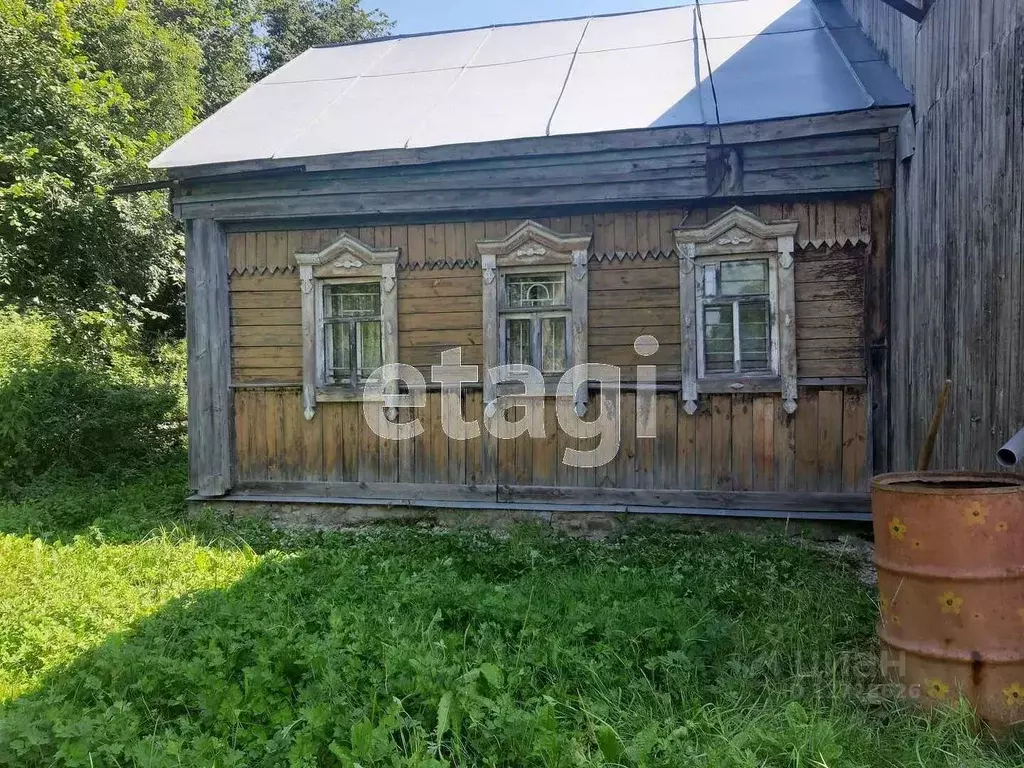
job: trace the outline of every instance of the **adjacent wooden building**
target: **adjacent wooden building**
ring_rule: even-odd
[[[909,95],[836,0],[741,0],[704,8],[703,29],[692,7],[384,40],[309,51],[260,84],[156,159],[174,180],[173,205],[187,226],[191,484],[200,498],[327,510],[357,506],[533,511],[710,514],[865,520],[868,477],[889,466],[888,334],[896,128],[906,114]],[[574,466],[563,459],[600,441],[560,428],[557,392],[564,373],[582,362],[615,366],[620,382],[610,388],[577,373],[563,399],[585,423],[611,407],[621,426],[618,449],[600,466]],[[417,406],[383,410],[390,424],[423,426],[411,440],[389,439],[369,417],[382,393],[367,394],[377,368],[393,362],[413,366],[427,383]],[[465,441],[442,428],[447,406],[435,368],[453,347],[471,370],[457,403],[460,418],[482,428]],[[540,370],[540,394],[526,402],[514,386],[483,369],[530,364]],[[514,414],[539,413],[539,428],[512,438],[493,433],[494,412],[510,405]]]

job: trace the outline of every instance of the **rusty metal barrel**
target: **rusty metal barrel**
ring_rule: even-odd
[[[961,473],[934,471],[879,475],[872,483],[872,506],[881,618],[878,627],[883,667],[887,677],[902,684],[906,693],[930,704],[954,701],[961,693],[971,701],[982,719],[998,726],[1024,721],[1024,475]]]

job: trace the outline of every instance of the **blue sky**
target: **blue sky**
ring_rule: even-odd
[[[376,7],[384,11],[396,22],[394,34],[404,34],[483,26],[495,24],[531,21],[663,7],[682,3],[678,0],[432,0],[362,0],[362,6],[368,9]]]

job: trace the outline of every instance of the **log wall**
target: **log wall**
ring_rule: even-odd
[[[953,469],[996,469],[995,450],[1024,423],[1024,238],[1024,4],[1017,0],[936,0],[915,35],[907,35],[908,24],[878,0],[846,0],[847,4],[916,92],[914,135],[903,137],[914,152],[897,172],[897,232],[892,267],[891,370],[890,374],[892,466],[897,469],[910,468],[922,443],[941,382],[949,376],[955,384],[932,466]]]
[[[671,230],[683,223],[700,225],[725,209],[675,209],[541,219],[539,223],[565,233],[593,232],[594,238],[589,293],[590,361],[623,366],[623,377],[630,380],[635,364],[656,364],[664,382],[678,382],[680,346],[678,264]],[[864,378],[864,276],[866,252],[870,239],[870,202],[861,198],[841,201],[747,206],[764,219],[795,218],[799,223],[795,261],[799,377],[821,379]],[[402,247],[399,276],[399,360],[428,372],[443,350],[461,345],[465,364],[483,364],[481,276],[474,244],[480,239],[502,237],[521,223],[521,219],[347,229],[369,245]],[[301,382],[301,335],[300,294],[293,256],[296,251],[317,251],[332,242],[344,229],[238,232],[228,236],[234,384],[289,384]],[[632,342],[641,334],[653,334],[662,345],[654,356],[642,359],[634,353]]]

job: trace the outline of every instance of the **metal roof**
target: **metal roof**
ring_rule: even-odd
[[[707,48],[706,59],[693,0],[685,5],[651,11],[388,38],[308,50],[248,90],[169,147],[150,164],[158,168],[278,159],[671,126],[699,126],[805,116],[909,104],[911,96],[837,0],[704,0],[701,4]],[[712,95],[712,81],[718,102],[718,117]]]

